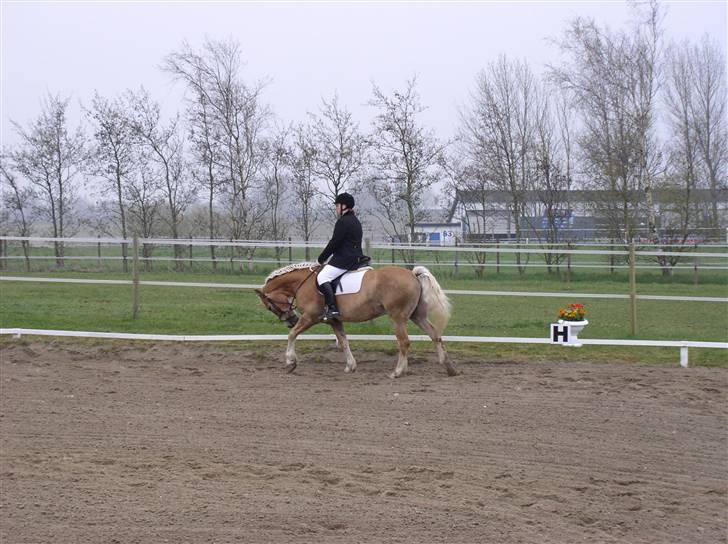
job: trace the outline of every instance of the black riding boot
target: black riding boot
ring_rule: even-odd
[[[328,321],[340,318],[340,313],[337,307],[334,290],[330,282],[327,282],[319,285],[319,291],[323,294],[325,301],[325,306],[324,313],[322,316],[322,321]]]

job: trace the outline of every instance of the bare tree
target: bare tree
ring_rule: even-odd
[[[186,83],[190,92],[187,96],[187,116],[189,127],[189,136],[195,165],[192,169],[193,181],[206,193],[207,207],[207,232],[210,239],[215,238],[220,231],[217,222],[216,203],[220,189],[224,182],[227,171],[223,154],[226,139],[224,125],[220,120],[220,104],[215,102],[224,91],[221,87],[228,83],[233,69],[225,55],[212,44],[207,44],[205,51],[201,53],[195,52],[185,43],[181,52],[170,54],[165,61],[162,68]],[[214,270],[216,267],[215,246],[209,247]]]
[[[351,183],[355,181],[362,170],[366,148],[366,139],[359,131],[358,126],[353,120],[350,112],[339,104],[338,96],[334,95],[331,101],[322,100],[322,106],[318,115],[310,114],[310,133],[317,151],[313,158],[313,169],[315,174],[325,185],[325,196],[335,200],[339,193],[344,192]]]
[[[522,236],[522,219],[525,215],[527,191],[531,188],[533,171],[531,156],[533,150],[539,97],[538,85],[526,62],[512,61],[502,56],[478,74],[470,108],[461,116],[462,126],[461,133],[466,152],[477,174],[489,188],[503,191],[509,198],[509,209],[517,240]],[[521,265],[521,255],[516,253],[520,273],[525,270]]]
[[[293,223],[305,241],[310,241],[315,222],[319,217],[321,212],[319,205],[320,191],[317,186],[313,163],[315,159],[316,149],[313,143],[309,127],[305,125],[299,125],[295,132],[295,139],[290,159],[290,165],[292,173],[292,195],[295,200],[292,216]],[[310,259],[310,249],[306,246],[305,255],[306,260]]]
[[[20,237],[30,237],[33,224],[33,218],[31,214],[31,204],[36,196],[32,186],[23,186],[16,176],[10,169],[7,152],[0,155],[0,187],[2,187],[2,206],[3,212],[0,218],[2,226],[9,228]],[[21,245],[25,259],[26,271],[30,271],[29,244],[28,240],[22,240]]]
[[[660,166],[660,157],[655,138],[655,104],[658,87],[658,63],[660,32],[660,16],[658,3],[651,1],[643,18],[637,21],[635,31],[615,33],[597,26],[593,21],[577,18],[571,22],[560,43],[565,59],[561,66],[550,70],[551,77],[572,94],[580,114],[582,129],[580,139],[586,173],[592,186],[606,196],[594,204],[596,213],[607,219],[612,237],[633,240],[638,230],[642,212],[646,213],[651,239],[658,240],[653,190],[655,178]]]
[[[166,126],[162,121],[159,104],[153,101],[148,93],[143,89],[137,93],[130,92],[128,96],[133,110],[132,126],[136,137],[141,146],[148,150],[147,156],[156,167],[155,172],[159,177],[166,204],[166,218],[173,240],[180,238],[179,228],[185,211],[194,198],[194,189],[186,182],[183,143],[178,133],[178,117],[173,118]],[[177,262],[177,267],[181,267],[181,247],[175,244],[175,255]]]
[[[422,219],[427,191],[440,177],[443,154],[446,145],[439,142],[431,131],[423,127],[418,117],[425,109],[421,104],[419,95],[416,90],[416,78],[407,81],[404,91],[394,91],[391,96],[385,95],[377,86],[373,86],[373,97],[369,104],[379,110],[373,122],[374,131],[371,137],[373,166],[373,173],[369,179],[370,189],[380,208],[380,218],[385,229],[393,238],[415,240],[415,224]],[[405,251],[401,254],[407,263],[414,263],[414,253]]]
[[[219,231],[217,217],[216,204],[219,188],[221,184],[220,165],[221,157],[221,138],[220,127],[215,123],[211,108],[205,96],[197,94],[198,101],[190,104],[187,111],[189,126],[189,139],[191,144],[194,163],[191,172],[195,185],[205,192],[207,201],[206,228],[207,234],[210,239],[217,238]],[[216,247],[213,243],[209,247],[213,270],[216,270]]]
[[[287,201],[287,190],[290,185],[290,176],[291,150],[289,144],[289,129],[283,128],[277,130],[273,136],[264,146],[264,154],[266,158],[262,176],[265,198],[271,237],[275,240],[282,240],[287,234],[288,223],[282,215],[283,207]],[[280,261],[282,247],[276,247],[276,258]]]
[[[488,194],[489,184],[480,171],[468,159],[457,136],[455,144],[443,163],[447,176],[447,182],[444,191],[444,195],[449,201],[450,216],[453,216],[459,204],[463,203],[464,213],[461,219],[464,223],[467,231],[466,240],[471,243],[480,242],[486,239],[488,232],[493,233],[494,229],[494,219],[488,209]],[[478,264],[474,269],[477,277],[483,277],[488,253],[476,251],[471,253],[466,253],[465,257],[469,262]],[[469,209],[464,203],[476,202],[475,209]]]
[[[728,112],[726,90],[726,60],[717,43],[704,36],[700,44],[692,48],[690,56],[694,70],[693,76],[694,84],[694,99],[692,109],[695,133],[699,154],[707,175],[707,185],[711,193],[710,227],[717,230],[719,226],[718,205],[719,191],[728,189],[728,122],[726,118]]]
[[[563,137],[568,134],[568,126],[563,123],[563,116],[558,120],[554,118],[551,102],[548,98],[549,94],[544,94],[537,108],[533,144],[533,192],[538,196],[539,206],[533,216],[540,221],[543,216],[544,222],[538,225],[532,225],[533,230],[546,249],[551,250],[544,253],[544,259],[550,274],[554,265],[558,266],[563,258],[563,254],[553,253],[562,237],[561,232],[567,227],[571,211],[569,207],[568,191],[569,187],[568,160],[565,150],[568,143]]]
[[[261,104],[262,82],[247,86],[241,79],[241,57],[239,44],[233,41],[207,41],[199,52],[194,50],[185,42],[180,51],[167,55],[163,68],[177,78],[185,82],[192,91],[197,111],[203,105],[208,116],[206,122],[215,127],[210,136],[217,140],[212,157],[219,169],[220,195],[227,212],[230,235],[237,239],[250,239],[260,228],[260,208],[252,194],[265,157],[260,153],[262,134],[270,116],[269,108]]]
[[[671,219],[663,213],[663,226],[667,226],[684,244],[688,236],[691,223],[696,219],[695,192],[698,185],[699,165],[699,153],[693,111],[695,101],[693,63],[689,57],[690,48],[687,42],[680,46],[673,45],[666,51],[664,96],[667,118],[667,124],[671,135],[667,144],[668,156],[667,185],[676,197],[672,203],[672,217],[677,219],[671,224],[666,223]]]
[[[127,217],[128,200],[126,194],[126,185],[136,163],[134,148],[134,135],[127,107],[123,99],[119,98],[113,101],[107,100],[96,93],[92,101],[91,108],[85,111],[92,124],[95,143],[90,155],[89,170],[101,180],[103,193],[113,192],[115,202],[114,206],[105,207],[105,220],[114,219],[123,238],[128,239]],[[124,272],[128,270],[127,255],[127,244],[122,244]]]
[[[566,190],[570,192],[575,186],[575,179],[574,156],[575,152],[574,129],[575,124],[574,117],[570,103],[572,99],[565,93],[554,90],[555,98],[553,101],[558,128],[563,151],[564,171]]]
[[[43,102],[40,116],[26,129],[16,122],[12,123],[20,139],[19,147],[11,152],[10,156],[14,169],[38,189],[38,197],[36,204],[37,210],[49,221],[53,237],[61,238],[72,233],[78,222],[74,215],[74,206],[77,201],[77,192],[79,185],[79,175],[84,165],[86,158],[84,135],[80,126],[72,132],[68,129],[66,116],[69,99],[62,99],[58,96],[48,95]],[[57,266],[64,266],[64,247],[62,241],[55,241],[54,246]]]
[[[137,164],[134,175],[129,177],[127,185],[129,227],[131,231],[136,233],[142,238],[146,239],[151,238],[159,234],[164,198],[161,177],[156,173],[155,161],[150,158],[151,152],[147,148],[139,146],[135,152]],[[151,259],[154,247],[144,242],[141,249],[145,270],[151,270]]]

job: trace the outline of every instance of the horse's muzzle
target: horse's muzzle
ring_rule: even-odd
[[[293,314],[287,318],[286,321],[288,328],[293,328],[297,323],[299,319],[297,315]]]

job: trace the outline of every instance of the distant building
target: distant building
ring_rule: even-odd
[[[458,191],[456,198],[456,210],[454,215],[461,218],[465,240],[470,241],[485,241],[515,238],[515,227],[511,210],[511,196],[507,191],[497,190],[480,191]],[[561,207],[556,213],[556,228],[569,240],[591,239],[608,234],[610,222],[596,210],[604,209],[604,204],[610,204],[607,191],[573,190],[557,195]],[[527,212],[521,218],[521,237],[526,238],[542,239],[550,226],[545,213],[545,195],[538,191],[526,191],[523,195]],[[683,195],[678,191],[667,189],[657,189],[653,193],[657,227],[664,230],[664,235],[670,236],[670,226],[677,223],[676,209]],[[723,190],[719,192],[718,205],[719,221],[721,226],[718,230],[693,228],[696,237],[710,238],[723,237],[728,220],[728,190]],[[706,224],[706,218],[702,216],[712,203],[710,191],[703,189],[692,191],[691,202],[696,208],[693,214],[696,224]],[[634,220],[638,226],[637,230],[646,234],[648,221],[645,211],[644,193],[634,193],[629,199],[640,209]],[[618,208],[619,203],[612,199],[612,203]]]
[[[419,222],[415,223],[415,234],[416,238],[414,242],[428,245],[443,246],[452,246],[456,245],[457,241],[462,241],[465,235],[463,220],[455,219],[451,215],[456,212],[454,206],[451,210],[443,209],[435,209],[425,210],[423,220]]]

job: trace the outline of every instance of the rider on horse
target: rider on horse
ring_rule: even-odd
[[[317,277],[318,290],[323,294],[325,302],[325,308],[322,320],[327,321],[339,318],[340,313],[337,307],[334,289],[331,282],[336,279],[341,277],[344,273],[357,267],[363,257],[362,244],[362,227],[354,211],[355,202],[353,196],[345,192],[339,194],[335,200],[337,219],[332,237],[318,258],[318,263],[324,265]],[[327,264],[323,264],[331,257]]]

